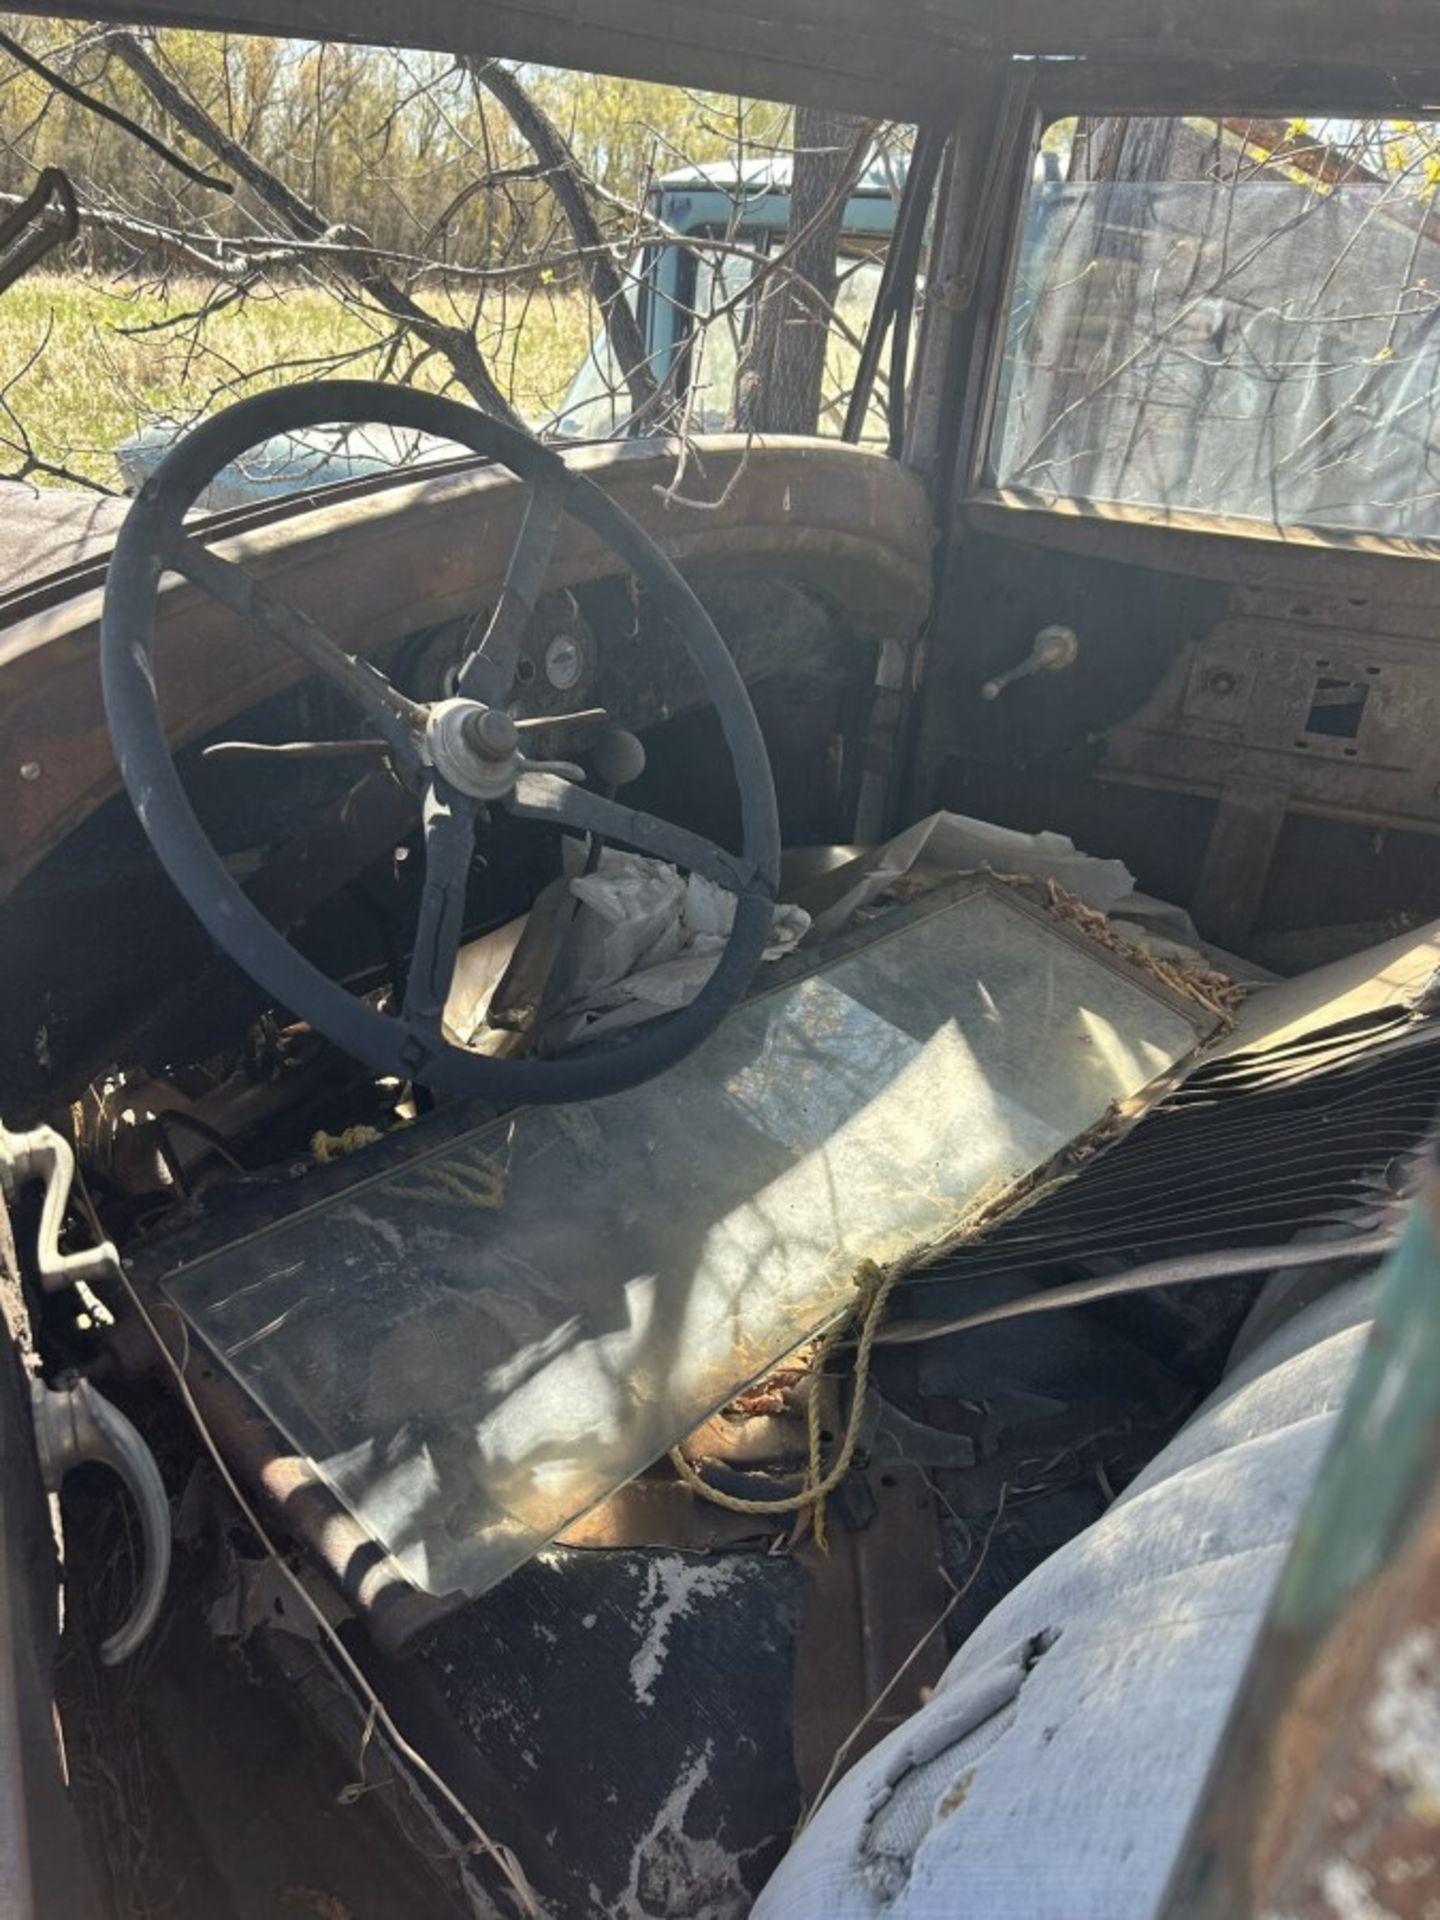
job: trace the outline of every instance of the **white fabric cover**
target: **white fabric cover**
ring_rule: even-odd
[[[754,1920],[1152,1920],[1373,1315],[1375,1278],[1350,1283],[1303,1310],[1240,1363],[1170,1445],[1097,1523],[1057,1552],[1007,1596],[957,1654],[929,1702],[843,1778],[778,1869],[753,1910]]]

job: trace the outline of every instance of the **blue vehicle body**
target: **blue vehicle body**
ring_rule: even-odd
[[[685,168],[662,177],[651,196],[651,210],[657,222],[677,239],[649,243],[638,266],[637,308],[655,379],[662,385],[676,380],[676,362],[690,344],[697,310],[703,317],[707,302],[697,296],[701,280],[720,281],[724,297],[739,291],[756,270],[754,256],[783,244],[790,223],[790,160],[769,158],[739,172],[725,168]],[[875,263],[861,292],[872,295],[878,280],[878,259],[893,229],[905,171],[904,155],[892,161],[877,158],[863,171],[845,207],[841,246],[853,269],[869,256]],[[627,431],[626,395],[601,334],[573,383],[551,432],[565,439],[609,438]],[[702,406],[697,424],[718,428],[729,409],[729,387]],[[738,248],[734,254],[685,244],[706,239]]]

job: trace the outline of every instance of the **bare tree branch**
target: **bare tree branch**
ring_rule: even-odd
[[[300,241],[328,240],[339,249],[333,260],[334,271],[351,278],[360,291],[442,353],[472,400],[484,410],[514,425],[524,424],[499,389],[471,330],[439,321],[385,271],[363,232],[331,226],[319,211],[235,141],[165,73],[131,33],[122,30],[108,35],[107,43],[166,112],[236,174]]]
[[[712,326],[743,344],[752,308],[769,292],[791,287],[799,325],[859,351],[853,328],[803,272],[819,226],[842,219],[858,145],[838,187],[776,237],[751,230],[748,157],[791,148],[789,109],[776,109],[758,141],[749,107],[647,102],[643,121],[623,89],[608,99],[603,80],[570,88],[571,118],[509,68],[373,49],[317,49],[298,41],[224,39],[218,64],[187,37],[97,26],[59,47],[33,42],[44,63],[125,109],[118,139],[104,120],[54,111],[59,88],[35,101],[25,79],[0,143],[6,188],[59,150],[81,188],[84,277],[46,287],[38,304],[66,320],[50,344],[51,363],[71,353],[71,309],[83,312],[87,354],[100,356],[106,372],[91,406],[72,408],[56,431],[54,383],[30,376],[21,410],[58,479],[73,465],[108,480],[110,451],[135,423],[191,419],[265,378],[310,378],[357,361],[388,379],[462,388],[491,412],[560,425],[575,407],[552,411],[582,366],[598,431],[612,418],[678,432],[687,451],[702,417],[728,411],[736,353],[718,351],[702,409],[684,399]],[[662,295],[690,352],[671,353],[663,379],[637,312],[641,261],[680,247],[710,264],[693,299],[677,295],[667,274]],[[735,213],[725,230],[683,234],[661,218],[649,187],[664,154],[714,172]],[[133,115],[234,176],[235,198],[204,212],[129,133]],[[580,359],[598,320],[610,349]],[[684,464],[669,494],[684,498]],[[8,437],[23,462],[37,453]]]
[[[0,411],[5,423],[0,429],[0,445],[7,446],[20,457],[17,466],[0,476],[0,482],[27,483],[38,474],[62,484],[106,495],[114,491],[60,463],[54,462],[38,454],[23,420],[11,404],[10,396],[44,355],[53,329],[53,317],[47,323],[40,340],[0,390]]]
[[[511,70],[496,61],[483,62],[466,58],[467,70],[505,109],[545,170],[546,180],[565,217],[578,251],[584,257],[586,273],[613,351],[629,391],[634,417],[653,418],[660,397],[643,336],[588,196],[589,182],[564,136]]]
[[[7,34],[0,30],[0,49],[72,101],[117,126],[144,145],[193,183],[227,195],[234,193],[232,183],[220,177],[204,173],[193,166],[171,147],[117,109],[85,92],[40,60]]]

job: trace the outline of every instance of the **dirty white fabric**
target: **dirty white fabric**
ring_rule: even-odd
[[[1153,1920],[1374,1311],[1375,1279],[1350,1283],[1288,1321],[1246,1359],[1102,1519],[1055,1554],[998,1605],[954,1659],[931,1700],[843,1779],[788,1855],[754,1908],[754,1920],[1032,1920]]]

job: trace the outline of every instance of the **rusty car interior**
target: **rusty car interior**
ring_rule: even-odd
[[[7,1920],[551,1915],[551,1920],[1262,1920],[1418,1920],[1440,1904],[1440,1478],[1430,1146],[1440,1095],[1440,210],[1405,156],[1440,106],[1440,48],[1421,2],[1144,0],[550,4],[550,0],[126,0],[97,18],[475,51],[895,116],[919,130],[861,368],[889,367],[888,442],[721,434],[556,446],[442,396],[366,381],[302,382],[239,401],[187,431],[128,502],[7,486],[0,586],[0,1433],[0,1908]],[[196,509],[216,474],[271,437],[354,421],[429,436],[441,458],[252,505]]]

